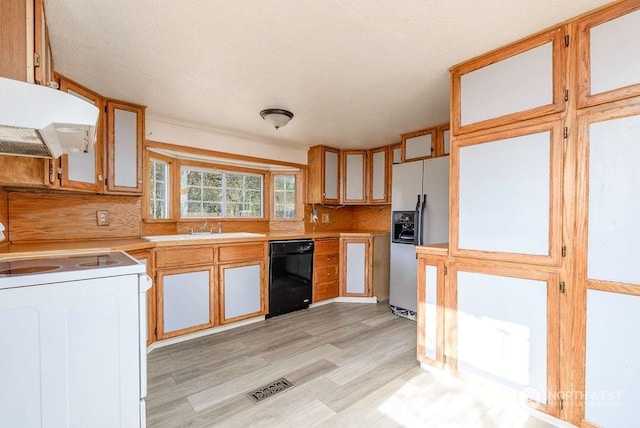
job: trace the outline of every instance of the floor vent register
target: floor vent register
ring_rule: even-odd
[[[255,390],[247,394],[251,398],[254,403],[258,403],[280,392],[290,388],[294,386],[291,382],[284,378],[281,378],[277,380]]]

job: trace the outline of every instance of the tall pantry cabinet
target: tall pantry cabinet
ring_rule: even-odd
[[[570,20],[561,25],[452,68],[451,221],[449,254],[437,251],[421,253],[419,311],[419,349],[421,361],[444,368],[460,376],[494,383],[506,388],[533,407],[580,426],[628,426],[629,421],[640,421],[640,411],[635,404],[640,400],[640,346],[632,328],[640,323],[640,273],[634,244],[640,241],[640,173],[636,165],[640,155],[640,55],[635,42],[640,39],[640,1],[623,1]]]

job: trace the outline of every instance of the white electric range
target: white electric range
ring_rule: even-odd
[[[0,413],[3,426],[37,427],[44,426],[89,426],[94,427],[145,426],[146,366],[146,293],[151,284],[144,265],[122,252],[95,253],[16,259],[0,259],[0,341],[4,350],[0,354]]]

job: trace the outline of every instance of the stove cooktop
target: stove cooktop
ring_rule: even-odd
[[[57,256],[17,259],[0,261],[0,288],[9,288],[18,286],[31,285],[53,282],[60,282],[92,277],[99,277],[120,275],[130,273],[145,273],[145,266],[139,263],[125,253],[120,251],[111,252],[86,254],[76,254],[68,256]]]

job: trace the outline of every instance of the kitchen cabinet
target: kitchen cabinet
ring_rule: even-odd
[[[368,236],[345,236],[340,238],[340,296],[357,297],[377,297],[379,301],[388,299],[389,293],[389,233],[381,233]]]
[[[436,136],[436,129],[434,128],[427,129],[413,132],[402,135],[402,162],[430,158],[434,153],[434,148]]]
[[[249,244],[237,244],[218,247],[219,318],[221,325],[257,316],[265,315],[267,311],[267,294],[268,290],[266,260],[266,243],[251,243]]]
[[[103,98],[98,94],[62,76],[59,76],[61,90],[92,104],[99,108],[100,112],[96,129],[94,144],[88,148],[87,152],[63,154],[59,159],[50,160],[53,169],[57,170],[57,181],[54,186],[62,189],[77,190],[99,193],[103,188],[103,133],[104,129],[102,125],[104,120],[103,105]]]
[[[436,137],[435,156],[447,156],[450,152],[450,147],[451,143],[450,138],[450,127],[449,123],[445,123],[447,124],[439,125],[436,129]]]
[[[142,169],[143,165],[142,150],[144,135],[144,106],[112,100],[106,100],[106,107],[107,123],[106,170],[105,193],[114,193],[142,194]]]
[[[57,88],[58,84],[54,78],[53,58],[49,38],[44,5],[44,0],[35,0],[34,7],[34,55],[33,59],[34,65],[35,75],[34,79],[36,84]]]
[[[398,143],[398,144],[391,145],[390,148],[392,154],[392,158],[393,164],[401,163],[402,161],[402,143]]]
[[[452,89],[452,127],[454,135],[475,131],[531,118],[564,111],[565,105],[565,75],[566,65],[565,26],[560,26],[457,66],[451,67]]]
[[[445,353],[445,334],[446,328],[445,311],[445,283],[446,255],[434,255],[430,254],[424,255],[418,253],[418,263],[417,288],[418,294],[417,313],[416,317],[418,334],[417,341],[417,353],[419,361],[441,369],[444,369]]]
[[[640,5],[630,1],[624,1],[597,12],[584,17],[578,21],[578,37],[579,63],[585,65],[577,68],[579,85],[578,92],[578,108],[586,107],[640,95],[640,57],[632,46],[640,37]]]
[[[159,269],[157,273],[157,282],[161,300],[158,305],[162,315],[158,317],[158,336],[162,339],[215,326],[213,293],[214,275],[213,267],[209,265],[175,268]]]
[[[340,247],[338,238],[327,238],[325,239],[318,239],[314,240],[315,249],[314,252],[313,290],[312,301],[316,302],[339,296],[339,255]]]
[[[342,195],[341,202],[347,204],[362,204],[367,202],[367,151],[363,150],[351,151],[353,150],[345,150],[341,152],[342,180]]]
[[[390,202],[390,172],[391,164],[389,155],[390,151],[388,147],[383,147],[370,150],[368,156],[368,164],[367,166],[369,181],[368,203],[372,204],[385,204]]]
[[[532,125],[526,122],[516,130],[494,129],[492,134],[459,140],[453,151],[451,177],[457,177],[451,183],[451,251],[453,255],[527,262],[556,265],[560,264],[562,240],[561,236],[562,174],[563,161],[562,154],[563,130],[561,121],[555,120],[539,125]]]
[[[155,254],[156,270],[155,278],[157,289],[157,339],[163,339],[211,327],[216,326],[215,307],[216,309],[215,294],[214,248],[210,247],[169,248],[157,249]]]
[[[314,146],[309,149],[308,154],[307,187],[307,203],[311,204],[315,203],[322,204],[338,204],[340,201],[340,150],[322,146]]]

